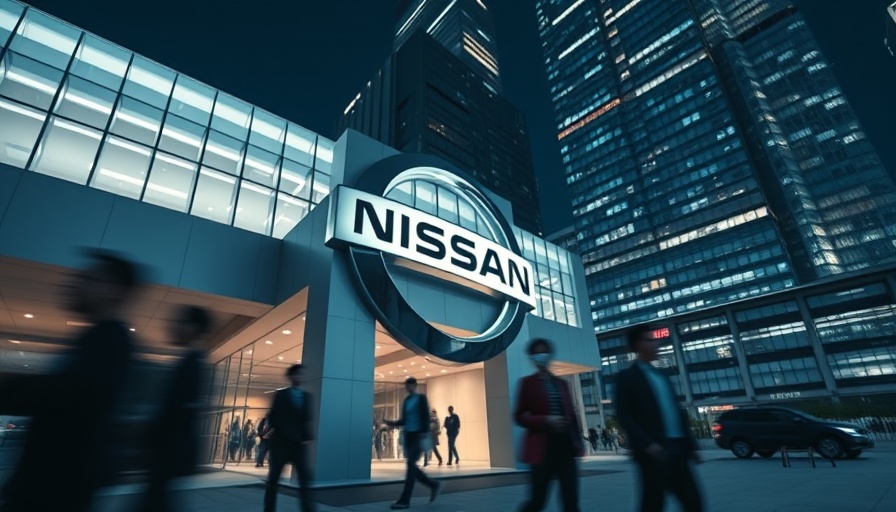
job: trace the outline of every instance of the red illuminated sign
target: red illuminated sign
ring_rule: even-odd
[[[663,328],[657,329],[652,332],[652,339],[662,339],[670,337],[670,332],[668,326]]]

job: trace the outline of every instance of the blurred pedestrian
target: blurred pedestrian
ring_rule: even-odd
[[[53,373],[46,375],[26,375],[11,377],[0,382],[0,411],[21,416],[32,416],[27,431],[24,451],[16,469],[2,491],[0,510],[7,512],[79,512],[89,510],[95,491],[108,480],[113,455],[108,438],[113,429],[113,413],[132,363],[133,344],[128,327],[124,320],[125,310],[139,289],[139,270],[135,264],[110,252],[94,251],[89,254],[90,261],[84,270],[76,272],[64,289],[65,308],[89,324],[74,338],[72,350]]]
[[[588,435],[586,439],[588,440],[591,446],[592,452],[596,453],[598,449],[598,436],[596,428],[592,427],[588,429]]]
[[[631,451],[640,471],[641,493],[640,511],[645,512],[660,512],[663,508],[666,491],[670,491],[678,498],[685,512],[702,512],[702,500],[689,461],[700,462],[697,443],[690,433],[687,414],[679,406],[669,378],[650,364],[657,359],[658,342],[653,335],[659,326],[643,324],[627,330],[628,348],[637,355],[636,361],[628,368],[617,374],[616,398],[617,416],[626,435],[627,447]]]
[[[530,499],[520,507],[520,512],[536,512],[542,510],[546,502],[550,481],[556,477],[559,481],[564,512],[578,512],[578,482],[576,457],[584,456],[584,439],[576,415],[568,385],[565,381],[551,374],[549,367],[553,354],[552,344],[547,339],[537,338],[530,341],[527,350],[531,361],[537,372],[522,379],[516,397],[515,422],[526,429],[522,462],[529,464],[531,468]]]
[[[448,443],[448,460],[447,465],[452,465],[452,454],[454,458],[455,464],[459,464],[460,461],[458,453],[456,449],[456,440],[459,434],[460,426],[460,421],[459,416],[455,414],[453,406],[449,406],[448,409],[449,416],[445,417],[444,427],[446,431]]]
[[[243,441],[244,457],[248,460],[253,460],[253,450],[255,446],[256,428],[251,419],[247,418],[242,430]]]
[[[256,451],[256,468],[264,467],[266,457],[268,453],[270,445],[270,438],[273,432],[270,423],[270,412],[258,422],[256,429],[256,434],[258,438],[258,447]]]
[[[169,336],[173,343],[183,350],[182,357],[176,365],[161,402],[160,412],[150,430],[149,443],[150,463],[149,484],[143,499],[142,510],[146,512],[164,512],[172,510],[169,493],[170,481],[175,478],[195,474],[199,460],[199,413],[204,403],[201,391],[206,376],[205,367],[206,352],[204,348],[204,336],[211,326],[210,314],[204,309],[196,306],[181,306],[174,315],[174,320],[169,328]]]
[[[395,420],[384,420],[389,426],[403,426],[404,446],[406,461],[406,475],[403,491],[397,502],[392,505],[390,509],[408,509],[416,479],[430,488],[430,502],[434,501],[440,493],[443,483],[432,479],[417,466],[421,453],[427,449],[431,439],[428,401],[425,395],[417,393],[417,380],[413,377],[409,377],[405,382],[405,388],[408,394],[403,403],[401,419]]]
[[[313,438],[311,415],[312,407],[310,394],[300,388],[302,364],[294,364],[288,368],[286,375],[290,382],[290,387],[279,390],[274,396],[270,414],[270,423],[273,430],[268,478],[264,498],[264,512],[274,512],[276,508],[277,488],[285,464],[292,464],[298,476],[300,488],[299,495],[302,512],[312,512],[317,508],[312,500],[311,485],[311,472],[307,463],[308,447]]]
[[[232,462],[237,462],[238,458],[241,458],[240,448],[243,440],[242,431],[240,424],[240,416],[235,416],[227,431],[229,460]]]
[[[427,466],[433,455],[437,458],[441,467],[443,460],[438,450],[438,447],[440,443],[439,439],[441,431],[441,425],[436,410],[431,408],[429,420],[431,439],[431,449],[425,453],[424,466]]]

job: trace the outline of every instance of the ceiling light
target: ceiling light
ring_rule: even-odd
[[[22,343],[22,342],[18,340],[14,340],[10,339],[9,342],[14,344],[18,344]]]
[[[416,362],[411,362],[410,365],[414,365],[415,363]]]
[[[134,332],[137,330],[134,328],[130,328],[129,330],[130,332]]]
[[[375,347],[376,349],[380,349],[381,347],[380,345],[376,345]]]
[[[302,318],[303,321],[306,320],[306,316],[304,314]]]
[[[248,350],[247,353],[248,354],[252,354],[253,352],[252,350]]]
[[[426,376],[429,377],[430,375],[430,373],[426,373]]]
[[[30,314],[24,314],[24,317],[29,319],[34,318],[34,315],[29,313]]]
[[[403,370],[405,374],[406,373],[409,371],[406,369]]]
[[[402,364],[398,364],[398,367],[401,368],[403,367]]]
[[[282,331],[282,334],[287,335],[288,335],[292,334],[292,331],[287,329]]]
[[[424,365],[422,365],[422,368],[424,369],[427,367]]]
[[[273,341],[269,340],[267,340],[266,339],[265,344],[270,345],[274,344],[273,343]]]
[[[283,356],[279,356],[278,358],[279,360],[283,360],[284,359]]]
[[[393,373],[393,371],[389,371],[389,374],[392,375]]]
[[[448,371],[444,369],[440,371],[442,372],[440,373],[445,373]]]

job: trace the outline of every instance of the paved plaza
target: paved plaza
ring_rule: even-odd
[[[706,500],[706,510],[716,512],[786,511],[791,512],[896,512],[896,443],[886,442],[855,460],[839,460],[833,468],[830,462],[816,459],[816,467],[812,468],[806,453],[791,454],[791,468],[783,467],[780,458],[739,460],[726,451],[710,448],[704,451],[706,461],[697,469]],[[434,504],[428,504],[426,489],[418,487],[411,508],[433,512],[502,512],[515,510],[526,494],[525,474],[494,474],[482,476],[454,476],[443,468],[435,468],[430,474],[446,478],[445,492]],[[583,511],[624,512],[635,510],[636,488],[634,481],[634,465],[624,455],[599,455],[586,458],[581,465],[581,505]],[[195,484],[206,487],[179,492],[182,509],[197,512],[245,512],[261,510],[263,488],[258,477],[221,472],[201,476]],[[353,511],[366,512],[387,510],[400,492],[400,483],[391,482],[372,485],[327,488],[316,491],[321,512]],[[134,489],[126,486],[111,490],[101,498],[97,512],[129,511]],[[286,489],[280,495],[280,510],[293,510],[296,506],[294,490]],[[547,511],[560,511],[554,497]],[[670,504],[666,510],[677,511],[678,507]]]

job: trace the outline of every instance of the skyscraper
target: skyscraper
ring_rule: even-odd
[[[776,0],[536,0],[536,12],[578,236],[580,253],[585,262],[596,330],[606,330],[772,292],[828,276],[896,260],[896,189],[864,135],[801,15],[786,1]]]
[[[440,156],[468,172],[492,191],[512,201],[515,225],[536,234],[541,234],[541,219],[526,120],[522,113],[501,95],[491,15],[483,3],[477,0],[430,1],[399,2],[395,32],[396,48],[376,74],[346,108],[338,129],[352,128],[404,152],[421,152]]]

